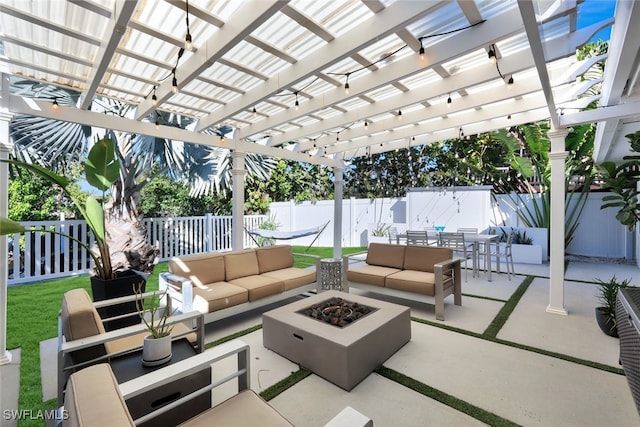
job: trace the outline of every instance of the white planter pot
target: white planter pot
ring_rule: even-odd
[[[142,360],[144,366],[155,366],[160,365],[169,361],[172,355],[171,344],[171,335],[160,338],[153,338],[150,334],[144,338]]]
[[[368,243],[389,243],[389,237],[385,236],[368,236]]]
[[[512,254],[514,263],[535,264],[542,264],[542,247],[539,245],[532,245],[512,244]]]

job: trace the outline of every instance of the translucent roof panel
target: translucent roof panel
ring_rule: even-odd
[[[503,108],[484,108],[489,104],[512,99],[497,71],[487,75],[487,48],[494,42],[500,54],[499,66],[518,54],[518,64],[510,66],[517,83],[527,81],[531,91],[544,101],[543,88],[553,89],[559,84],[564,103],[572,101],[560,68],[549,67],[553,78],[536,79],[539,66],[549,66],[547,58],[521,54],[536,44],[551,52],[554,61],[574,57],[577,40],[572,34],[577,5],[559,1],[553,9],[546,0],[534,0],[535,10],[544,11],[546,20],[541,26],[525,9],[528,3],[511,0],[420,1],[408,0],[306,0],[249,2],[241,0],[189,0],[118,2],[111,0],[80,2],[5,0],[0,10],[0,35],[5,56],[0,56],[2,72],[80,91],[83,103],[77,107],[89,110],[93,99],[100,95],[124,100],[137,106],[132,128],[156,109],[197,118],[196,133],[226,122],[236,128],[239,139],[255,141],[271,135],[270,144],[276,151],[296,140],[304,148],[321,135],[325,146],[338,144],[343,152],[355,152],[373,136],[406,132],[414,127],[417,134],[451,128],[440,118],[447,115],[446,98],[466,101],[449,114],[458,122],[478,124],[485,121],[488,131]],[[185,51],[186,17],[195,50]],[[547,107],[555,115],[553,106],[528,103],[523,109]],[[427,53],[426,61],[419,58],[420,36]],[[334,140],[337,132],[353,140],[348,143]],[[547,40],[562,37],[565,42],[547,46]],[[160,105],[153,107],[150,97],[154,89]],[[171,89],[174,75],[180,89],[176,94]],[[349,73],[350,93],[343,90]],[[403,109],[402,120],[397,120],[397,109]],[[538,31],[526,33],[525,26]],[[468,35],[473,24],[473,38]]]

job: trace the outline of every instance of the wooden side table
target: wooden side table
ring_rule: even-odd
[[[211,371],[209,367],[161,387],[131,398],[125,401],[134,420],[149,413],[209,384],[211,380]],[[156,366],[143,366],[142,361],[142,350],[115,357],[110,359],[110,365],[119,384],[188,358],[197,354],[196,350],[185,337],[172,342],[172,357],[170,361],[162,365]],[[211,404],[211,393],[207,392],[183,405],[141,425],[143,427],[177,425],[210,408]]]

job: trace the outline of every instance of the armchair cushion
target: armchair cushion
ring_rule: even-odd
[[[293,267],[289,267],[264,273],[263,276],[283,281],[285,291],[316,282],[316,272],[312,270]]]
[[[284,292],[284,282],[281,280],[263,275],[250,275],[252,276],[239,277],[229,282],[246,289],[247,289],[249,301],[255,301],[266,297]]]
[[[67,291],[63,296],[60,315],[61,319],[62,332],[66,341],[72,341],[104,333],[105,331],[102,321],[87,292],[84,288],[78,288]],[[98,345],[97,346],[75,351],[69,355],[74,363],[79,363],[105,355],[107,351],[104,345]]]
[[[261,426],[280,427],[291,427],[292,425],[279,413],[252,390],[245,390],[209,410],[195,417],[180,425],[182,427],[208,427],[215,424],[220,426],[231,427]]]
[[[85,368],[82,375],[72,375],[68,382],[64,402],[64,406],[69,415],[68,419],[63,420],[63,427],[75,427],[104,425],[109,426],[135,426],[123,398],[119,391],[117,381],[107,363],[102,363]]]

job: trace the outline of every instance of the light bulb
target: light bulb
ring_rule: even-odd
[[[190,51],[194,50],[193,49],[192,38],[190,33],[188,32],[187,31],[185,42],[185,50]]]
[[[423,62],[425,59],[425,50],[423,46],[421,46],[419,52],[420,58]]]
[[[172,92],[175,93],[173,94],[178,93],[178,88],[177,79],[174,74],[174,76],[172,80]]]

